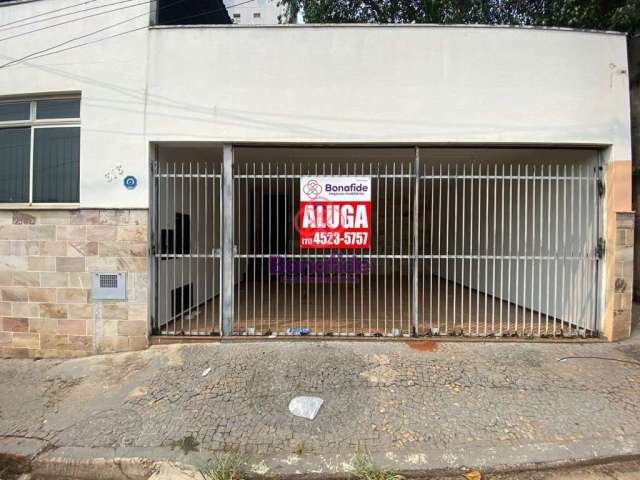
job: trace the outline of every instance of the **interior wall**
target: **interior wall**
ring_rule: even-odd
[[[156,229],[159,240],[161,229],[173,229],[176,236],[176,213],[190,214],[190,251],[192,255],[201,254],[211,254],[217,249],[221,249],[220,226],[220,178],[174,177],[162,177],[159,183],[158,198],[158,223]],[[167,258],[158,261],[158,317],[162,326],[171,316],[171,292],[174,288],[187,284],[193,284],[193,304],[198,305],[210,300],[220,293],[220,261],[216,258],[193,257],[189,258]],[[161,174],[177,175],[198,173],[196,169],[200,169],[200,174],[216,172],[220,173],[222,147],[163,147],[158,148],[159,169]]]
[[[599,234],[598,213],[600,202],[593,179],[598,160],[598,152],[593,150],[546,149],[542,150],[426,149],[423,155],[428,173],[460,173],[471,174],[471,165],[475,175],[483,179],[467,180],[435,180],[433,186],[435,199],[433,207],[434,216],[442,209],[441,220],[449,227],[438,228],[438,219],[434,219],[433,253],[443,255],[497,256],[505,259],[443,261],[439,269],[436,261],[433,273],[484,292],[555,318],[594,325],[597,284],[591,260],[556,260],[555,257],[576,257],[593,256]],[[543,176],[539,179],[494,181],[486,178],[503,175],[513,177],[524,176],[527,171],[529,176]],[[580,177],[584,180],[563,180],[563,177]],[[427,215],[431,216],[431,209],[427,208]],[[548,258],[541,261],[534,256]]]

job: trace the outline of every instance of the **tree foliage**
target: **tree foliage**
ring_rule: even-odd
[[[302,9],[306,23],[420,23],[529,25],[624,31],[631,33],[640,33],[640,0],[279,0],[289,12],[297,6]]]

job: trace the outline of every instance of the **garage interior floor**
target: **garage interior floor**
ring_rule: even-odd
[[[235,306],[234,335],[287,335],[288,328],[309,328],[309,336],[363,336],[382,337],[407,336],[411,334],[410,317],[409,277],[386,277],[372,276],[370,289],[368,278],[363,283],[337,284],[285,284],[274,281],[246,281],[236,284],[234,295]],[[426,335],[437,332],[441,335],[488,336],[560,336],[577,334],[576,329],[570,324],[530,309],[524,308],[433,275],[424,281],[426,288],[421,289],[420,314],[417,335]],[[165,324],[160,329],[163,335],[219,335],[219,297]]]

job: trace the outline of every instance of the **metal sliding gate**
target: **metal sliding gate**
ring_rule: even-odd
[[[221,334],[249,335],[390,336],[429,335],[519,336],[598,335],[601,186],[598,162],[549,164],[433,162],[419,149],[402,160],[353,161],[341,157],[312,162],[285,158],[276,161],[242,157],[233,160],[233,150],[226,146],[224,162],[211,163],[182,161],[158,162],[156,167],[153,239],[155,288],[153,326],[155,334],[216,335]],[[300,193],[302,177],[359,177],[371,179],[370,248],[300,248]]]

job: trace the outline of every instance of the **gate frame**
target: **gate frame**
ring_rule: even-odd
[[[458,145],[430,144],[426,146],[408,142],[371,144],[336,143],[304,144],[281,142],[222,142],[223,156],[221,179],[221,216],[220,283],[221,291],[219,320],[221,337],[233,337],[235,307],[234,302],[234,204],[233,170],[234,166],[234,146],[241,146],[318,147],[367,147],[372,148],[396,147],[400,148],[413,146],[415,154],[412,164],[414,172],[413,213],[412,277],[410,326],[412,330],[409,336],[416,336],[418,330],[420,315],[420,308],[417,300],[419,293],[419,255],[418,251],[419,193],[421,158],[421,147],[430,148],[528,148],[533,149],[554,148],[559,149],[570,148],[595,150],[597,155],[597,176],[600,183],[604,185],[610,163],[611,145],[594,144],[586,145],[525,144],[508,145],[477,143],[466,143]],[[149,307],[148,318],[151,331],[157,316],[158,277],[155,256],[159,222],[158,209],[159,189],[155,179],[159,171],[159,148],[162,142],[150,141],[149,146],[149,176],[151,180],[149,191],[148,243],[149,275]],[[603,335],[608,284],[607,279],[607,254],[603,255],[596,260],[596,279],[599,284],[595,290],[596,296],[594,300],[594,333],[598,336]],[[606,238],[607,224],[611,219],[607,218],[607,197],[606,193],[599,195],[596,225],[597,240]]]

